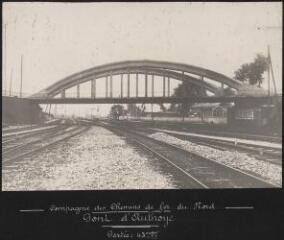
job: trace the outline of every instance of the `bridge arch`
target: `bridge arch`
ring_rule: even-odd
[[[85,82],[91,81],[91,80],[108,76],[122,74],[134,74],[132,73],[169,77],[177,80],[190,82],[207,90],[215,94],[218,94],[218,88],[215,86],[201,79],[207,78],[228,86],[237,90],[242,87],[242,83],[236,80],[230,78],[222,74],[207,69],[186,64],[161,61],[145,60],[136,60],[134,61],[126,61],[107,64],[94,67],[71,75],[55,83],[32,96],[34,98],[52,98],[64,90]],[[199,78],[187,74],[187,73],[199,76]]]

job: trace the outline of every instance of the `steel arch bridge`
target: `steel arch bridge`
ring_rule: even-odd
[[[210,92],[217,98],[222,97],[224,86],[233,89],[238,93],[245,85],[241,82],[228,77],[220,73],[207,69],[187,64],[162,61],[144,60],[132,60],[112,63],[98,66],[73,74],[55,83],[30,97],[35,100],[42,103],[87,103],[91,102],[106,103],[152,103],[175,102],[174,97],[170,96],[170,84],[172,79],[184,82],[188,82],[200,87],[203,90],[200,98],[208,97],[206,91]],[[80,98],[80,84],[91,81],[91,97],[88,99]],[[163,78],[162,90],[163,94],[162,97],[154,96],[154,89],[155,75]],[[96,95],[96,80],[105,79],[105,98],[98,98]],[[120,96],[117,98],[113,97],[113,76],[120,75]],[[77,86],[77,96],[74,98],[67,98],[65,94],[66,90]],[[131,87],[135,85],[136,91],[136,96],[130,96],[130,75],[136,75],[135,84],[131,83]],[[138,97],[139,87],[138,81],[143,80],[145,85],[144,90],[144,97]],[[123,76],[127,75],[127,89],[126,94],[123,90]],[[215,85],[210,83],[205,79],[213,80],[221,85],[219,88]],[[144,79],[138,79],[138,75],[144,75]],[[54,99],[58,95],[62,97]],[[150,76],[152,85],[150,87]],[[183,96],[188,98],[193,96]]]

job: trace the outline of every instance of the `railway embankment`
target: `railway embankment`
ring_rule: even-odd
[[[8,125],[21,124],[30,124],[41,123],[44,119],[44,115],[39,105],[35,103],[28,99],[13,97],[4,97],[3,95],[2,100],[2,126]]]
[[[211,134],[215,136],[238,137],[243,138],[265,140],[278,141],[282,141],[282,126],[273,128],[267,127],[258,128],[260,127],[243,126],[234,126],[226,124],[214,124],[199,122],[182,122],[182,120],[178,121],[163,121],[156,119],[152,120],[150,119],[148,120],[136,118],[138,119],[122,120],[118,121],[120,125],[130,126],[135,127],[140,127],[147,128],[145,127],[161,128],[169,130],[178,131],[184,131],[194,133]]]

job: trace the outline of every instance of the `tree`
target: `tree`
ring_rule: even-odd
[[[114,105],[111,107],[110,114],[110,115],[114,117],[115,119],[119,120],[119,117],[123,114],[124,110],[123,106],[121,105]]]
[[[128,111],[128,113],[132,116],[141,116],[142,114],[142,109],[138,106],[135,105],[137,104],[129,104],[127,105]]]
[[[241,66],[236,72],[235,70],[235,74],[234,78],[240,81],[247,82],[252,85],[258,84],[258,87],[260,87],[263,81],[263,76],[262,76],[265,71],[268,70],[269,64],[267,57],[261,54],[257,54],[257,55],[252,63],[246,63],[242,65]]]
[[[204,95],[203,91],[201,87],[193,84],[189,82],[183,82],[176,88],[175,88],[173,96],[176,97],[191,97],[202,96]],[[177,104],[173,104],[169,107],[172,111],[176,111],[180,113],[184,120],[185,114],[186,116],[189,111],[190,107],[193,104],[191,103],[185,102],[187,103]]]

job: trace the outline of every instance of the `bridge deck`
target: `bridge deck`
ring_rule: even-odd
[[[249,101],[252,103],[267,103],[270,97],[266,96],[256,97],[248,96],[244,97],[238,96],[232,97],[141,97],[119,98],[121,97],[115,98],[31,98],[31,100],[39,104],[95,104],[93,103],[100,104],[141,104],[145,103],[151,104],[151,103],[155,104],[166,103],[184,103],[188,102],[193,103],[205,103],[228,102],[245,101]]]

